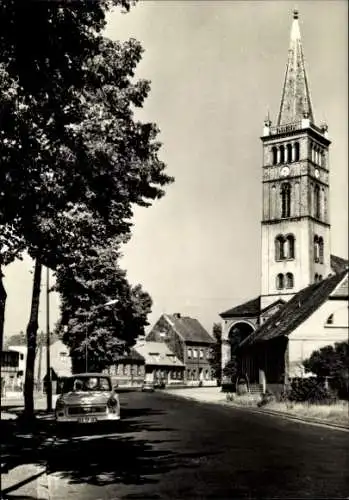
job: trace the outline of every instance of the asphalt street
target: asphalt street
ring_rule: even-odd
[[[122,420],[115,429],[101,429],[82,427],[70,434],[56,435],[43,450],[47,471],[49,500],[79,499],[83,500],[186,499],[292,498],[349,498],[348,474],[349,466],[349,433],[293,422],[280,418],[217,405],[190,401],[159,392],[149,393],[131,392],[121,394]],[[17,498],[14,491],[8,498]]]

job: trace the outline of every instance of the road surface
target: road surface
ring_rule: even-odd
[[[144,499],[189,500],[255,498],[349,498],[348,474],[349,466],[349,433],[290,421],[280,418],[217,405],[190,401],[158,392],[152,394],[135,392],[121,394],[122,419],[117,432],[102,433],[84,428],[70,436],[56,437],[44,450],[49,482],[50,500],[127,500]]]

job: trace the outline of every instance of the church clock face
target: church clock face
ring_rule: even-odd
[[[285,177],[289,175],[290,171],[289,167],[285,166],[281,169],[281,176]]]

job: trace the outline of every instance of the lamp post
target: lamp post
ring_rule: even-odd
[[[86,315],[85,322],[85,372],[88,373],[88,320],[90,313],[88,310]],[[113,299],[103,304],[97,306],[97,308],[101,308],[111,306],[119,302],[119,300],[117,299]]]

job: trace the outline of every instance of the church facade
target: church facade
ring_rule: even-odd
[[[311,101],[299,25],[298,12],[294,10],[291,31],[287,66],[278,117],[274,126],[269,118],[265,120],[261,139],[263,151],[262,182],[261,257],[261,292],[258,297],[221,313],[223,321],[222,354],[222,369],[231,358],[233,346],[241,345],[244,353],[244,370],[251,382],[262,383],[265,388],[267,382],[284,384],[287,378],[302,374],[302,362],[314,349],[348,339],[348,261],[331,255],[330,242],[329,186],[329,145],[328,128],[326,124],[316,124]],[[327,320],[336,314],[339,323],[335,329]]]

